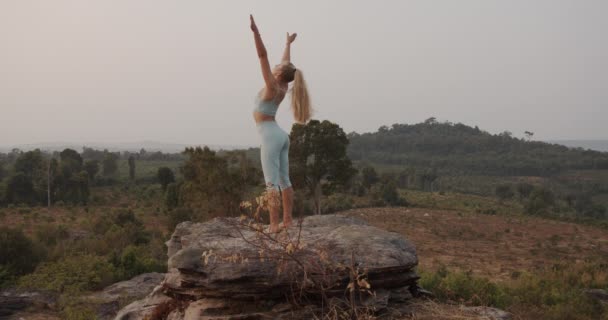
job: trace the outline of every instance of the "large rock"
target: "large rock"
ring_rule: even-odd
[[[413,270],[418,263],[415,246],[401,235],[371,226],[359,219],[337,215],[305,217],[301,228],[295,227],[276,236],[280,244],[249,228],[241,226],[236,219],[217,218],[205,223],[184,222],[178,225],[171,239],[167,242],[169,271],[163,282],[148,298],[133,303],[121,311],[116,319],[142,319],[160,305],[166,310],[171,303],[174,307],[180,305],[174,301],[188,302],[170,313],[168,319],[254,319],[305,318],[310,317],[311,308],[293,309],[285,303],[285,297],[291,295],[296,287],[314,302],[314,295],[319,293],[315,284],[323,283],[330,286],[324,294],[343,297],[350,281],[353,268],[365,274],[372,290],[381,293],[361,302],[385,307],[391,299],[391,292],[397,292],[396,298],[403,299],[403,287],[413,293],[417,292],[416,282],[419,278]],[[291,238],[292,247],[285,247],[287,237]]]
[[[29,291],[14,289],[11,289],[0,292],[0,319],[11,319],[11,316],[27,309],[32,309],[52,312],[56,310],[57,304],[57,295],[50,292],[34,291]]]
[[[159,285],[164,278],[165,274],[159,273],[147,273],[136,276],[132,279],[115,283],[107,287],[102,291],[94,293],[85,297],[85,300],[93,306],[95,306],[98,320],[113,319],[122,305],[146,297],[155,287]]]

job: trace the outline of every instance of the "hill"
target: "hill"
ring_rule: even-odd
[[[563,145],[574,148],[579,148],[588,149],[605,152],[608,152],[608,140],[551,140],[550,143],[554,143]]]
[[[377,132],[359,134],[354,132],[349,134],[350,144],[348,150],[349,157],[356,161],[364,161],[384,165],[395,165],[436,170],[439,175],[482,175],[505,176],[553,176],[569,170],[585,170],[608,169],[608,153],[590,150],[576,149],[562,145],[516,138],[508,131],[498,134],[491,134],[478,128],[459,123],[437,122],[433,117],[422,123],[414,124],[394,124],[390,127],[384,126],[380,127]]]

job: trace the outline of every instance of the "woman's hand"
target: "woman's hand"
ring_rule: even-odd
[[[297,36],[297,33],[294,33],[290,35],[288,31],[287,36],[287,44],[290,44],[294,42]]]
[[[259,32],[256,24],[252,15],[250,13],[251,29],[254,33],[258,33]]]

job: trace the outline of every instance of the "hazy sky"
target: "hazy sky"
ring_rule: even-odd
[[[61,141],[72,142],[125,142],[145,140],[192,144],[259,145],[252,114],[254,96],[263,84],[248,18],[253,12],[274,65],[280,59],[287,31],[299,33],[292,49],[292,62],[304,71],[318,118],[336,122],[347,131],[370,132],[382,125],[420,122],[430,117],[477,126],[493,133],[509,130],[521,137],[525,129],[535,132],[535,139],[608,139],[608,0],[475,0],[363,1],[309,0],[305,1],[101,0],[4,0],[0,1],[0,145]],[[287,132],[293,123],[287,99],[279,109],[278,122]]]

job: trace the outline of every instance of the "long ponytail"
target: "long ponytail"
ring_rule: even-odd
[[[294,115],[294,119],[301,124],[305,124],[311,118],[312,114],[312,109],[310,104],[310,100],[306,84],[301,70],[297,68],[294,72],[294,82],[292,90],[292,110]]]

